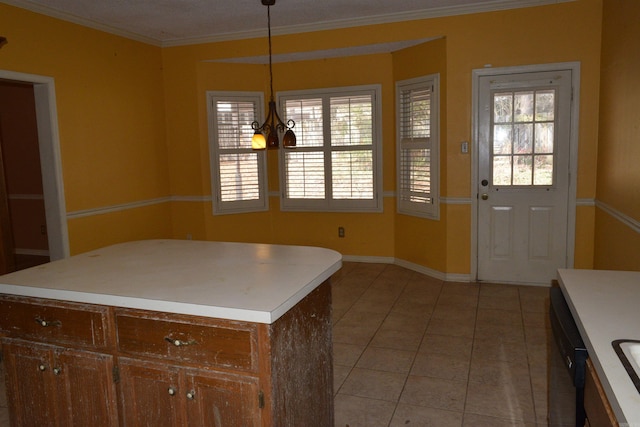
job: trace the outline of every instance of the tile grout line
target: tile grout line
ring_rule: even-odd
[[[470,375],[473,357],[474,354],[476,331],[478,323],[478,314],[480,302],[480,295],[482,288],[482,284],[478,282],[471,282],[476,284],[478,289],[477,294],[475,310],[474,324],[473,333],[471,339],[471,350],[469,356],[469,364],[467,372],[467,378],[465,392],[464,402],[461,421],[461,426],[464,426],[465,420],[467,414],[467,409],[469,390],[470,379]]]
[[[414,354],[410,365],[406,375],[395,406],[388,423],[387,427],[391,427],[391,423],[392,423],[397,411],[401,399],[404,392],[412,370],[415,364],[420,349],[427,333],[429,323],[431,322],[433,311],[437,305],[437,302],[440,298],[442,290],[442,282],[440,288],[437,299],[433,306],[434,307],[424,328],[423,334],[421,339]],[[411,277],[418,274],[414,272]],[[405,290],[408,283],[408,280],[404,288]],[[397,303],[397,298],[394,304]]]

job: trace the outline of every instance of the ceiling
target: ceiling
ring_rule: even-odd
[[[267,18],[267,8],[257,0],[0,0],[4,3],[159,46],[170,46],[266,36]],[[426,18],[542,5],[574,0],[277,0],[275,5],[271,7],[271,22],[273,34],[289,34],[310,31]]]

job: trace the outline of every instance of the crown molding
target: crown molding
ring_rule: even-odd
[[[480,13],[540,6],[572,2],[577,0],[496,0],[472,5],[450,6],[362,17],[341,19],[305,24],[276,27],[272,28],[272,35],[282,35],[321,31],[416,20],[459,15]],[[159,47],[171,47],[265,37],[267,33],[266,29],[243,31],[206,35],[199,37],[190,37],[161,40],[118,28],[92,20],[61,11],[27,0],[1,0],[4,3],[55,18]]]

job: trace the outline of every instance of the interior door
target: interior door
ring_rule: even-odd
[[[478,140],[478,193],[477,228],[478,280],[508,283],[547,283],[556,276],[556,270],[567,265],[567,227],[568,221],[570,132],[572,87],[570,70],[479,77]]]

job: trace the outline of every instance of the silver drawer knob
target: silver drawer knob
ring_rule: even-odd
[[[42,364],[38,366],[38,368],[40,371],[44,371],[46,370],[46,366],[43,364]]]
[[[189,346],[198,344],[196,340],[191,339],[187,341],[179,340],[181,339],[176,339],[169,337],[165,337],[165,341],[166,341],[172,344],[176,347],[185,346]]]
[[[176,394],[176,390],[172,387],[169,387],[168,389],[168,393],[170,396],[174,396]]]
[[[36,317],[36,322],[39,323],[42,327],[61,326],[62,324],[62,322],[58,320],[48,320],[37,318]]]
[[[189,400],[194,400],[195,398],[195,392],[193,391],[191,391],[186,394],[188,395],[186,395]]]

